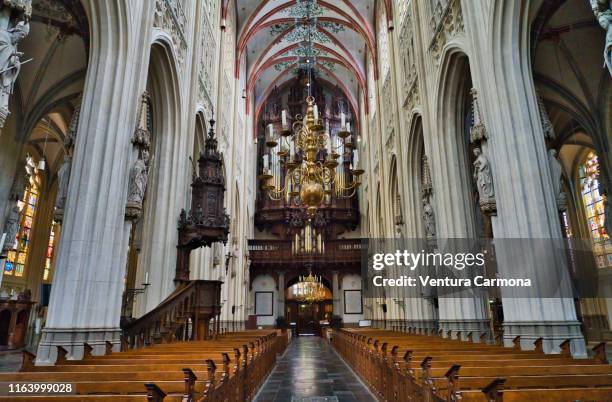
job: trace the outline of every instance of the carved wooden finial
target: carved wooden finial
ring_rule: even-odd
[[[571,350],[571,340],[569,339],[564,340],[559,346],[561,351],[560,352],[561,356],[566,357],[572,357]]]
[[[594,347],[592,349],[594,353],[594,359],[597,364],[607,364],[609,363],[607,359],[606,352],[606,342],[602,342],[600,343]]]
[[[447,392],[448,392],[450,398],[452,398],[448,400],[461,400],[457,397],[460,397],[459,376],[459,370],[461,366],[458,364],[453,364],[446,373],[445,376],[448,381],[448,388]]]
[[[503,402],[503,386],[506,380],[502,378],[497,378],[484,388],[483,387],[482,391],[486,396],[488,402]]]
[[[93,347],[87,343],[84,343],[84,346],[83,359],[86,359],[92,357]]]
[[[184,395],[184,400],[190,401],[193,400],[195,384],[197,380],[196,376],[190,368],[183,368],[185,386]]]
[[[503,341],[502,336],[501,334],[497,334],[495,337],[495,344],[499,346],[501,346],[503,345]]]
[[[536,353],[539,353],[544,354],[543,345],[543,339],[544,338],[540,337],[534,341],[534,349]]]
[[[33,368],[35,364],[36,356],[36,355],[26,350],[23,350],[22,361],[22,365],[20,369],[20,372],[27,372],[32,371]]]
[[[66,349],[61,346],[57,346],[57,358],[55,364],[56,365],[62,365],[66,364],[67,360],[66,355],[67,357],[68,352]]]
[[[513,349],[517,350],[521,350],[521,345],[520,341],[521,337],[520,336],[516,336],[513,340]]]
[[[163,402],[164,398],[166,397],[166,393],[161,390],[156,384],[152,383],[144,383],[145,387],[147,391],[147,398],[148,402]]]

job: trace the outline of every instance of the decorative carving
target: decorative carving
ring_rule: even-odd
[[[298,210],[299,211],[296,211],[290,212],[289,221],[289,226],[296,229],[301,228],[304,226],[304,217],[302,212]]]
[[[472,126],[470,130],[470,143],[477,144],[483,141],[488,139],[488,134],[485,126],[482,120],[478,101],[477,90],[473,87],[471,90],[473,105],[473,122]]]
[[[149,152],[151,144],[151,131],[150,98],[148,93],[144,92],[141,97],[139,108],[137,126],[133,136],[132,143],[138,154],[137,158],[134,162],[130,171],[125,217],[129,220],[135,220],[139,219],[142,213],[143,204],[146,192],[150,162],[150,157]]]
[[[216,40],[217,36],[214,27],[214,16],[219,2],[207,2],[203,2],[205,18],[202,19],[202,28],[200,48],[200,55],[198,77],[198,100],[200,104],[204,105],[207,116],[212,116],[212,107],[213,81],[216,56]]]
[[[192,250],[204,246],[209,246],[216,242],[227,242],[229,231],[230,219],[224,207],[225,179],[223,171],[223,155],[217,150],[218,146],[213,127],[216,121],[211,120],[209,133],[206,141],[205,150],[200,156],[198,161],[199,169],[199,176],[195,177],[191,185],[192,189],[191,211],[187,214],[184,209],[180,213],[178,225],[178,249],[175,281],[182,282],[189,280],[189,255]]]
[[[404,92],[407,98],[415,85],[416,85],[417,75],[414,53],[414,33],[411,15],[407,15],[405,22],[402,25],[399,41],[400,41],[400,52],[403,69],[403,75],[404,79],[403,86]]]
[[[431,21],[431,26],[433,30],[433,37],[429,47],[429,51],[432,55],[436,66],[439,64],[442,51],[448,40],[464,32],[464,23],[460,0],[438,0],[434,10],[434,15]]]
[[[392,101],[393,95],[392,97],[391,80],[390,74],[388,74],[384,82],[382,90],[382,97],[384,104],[384,109],[383,111],[385,119],[385,138],[388,140],[391,135],[393,131],[394,125],[393,126],[394,113]]]
[[[64,212],[68,191],[74,148],[77,134],[80,111],[81,99],[79,98],[71,119],[66,137],[64,141],[64,150],[65,152],[64,161],[58,172],[58,185],[54,210],[54,220],[60,223],[63,221]]]
[[[183,2],[179,0],[156,0],[154,26],[162,29],[168,31],[172,39],[174,45],[177,51],[178,60],[180,64],[183,64],[188,45],[185,36],[185,29],[187,21],[183,8]]]
[[[11,203],[11,208],[8,216],[5,222],[4,231],[6,233],[6,237],[5,242],[2,248],[0,255],[6,256],[7,251],[16,248],[16,239],[19,229],[19,224],[20,212],[16,201],[13,199]]]
[[[6,119],[10,113],[9,106],[9,99],[20,71],[22,63],[20,57],[24,54],[17,50],[17,45],[28,35],[30,27],[27,20],[16,22],[12,28],[10,20],[0,30],[0,129],[4,127]],[[29,3],[29,9],[31,14],[31,3],[23,1],[22,2],[12,1],[8,3],[5,1],[3,7],[7,7],[15,8],[16,3],[20,7],[25,7],[25,3]]]
[[[554,140],[555,136],[554,128],[548,114],[546,109],[542,98],[540,95],[539,91],[536,90],[536,94],[539,112],[540,116],[545,139],[550,141]]]
[[[492,171],[490,163],[488,159],[479,147],[473,149],[474,155],[476,158],[473,164],[474,168],[473,176],[477,187],[479,198],[479,203],[483,213],[492,214],[496,213],[496,208],[495,191],[493,181]]]
[[[69,181],[71,170],[72,161],[72,157],[70,154],[66,153],[64,157],[64,161],[62,165],[58,171],[58,185],[54,213],[54,218],[56,221],[61,223],[63,220],[64,211],[68,190]]]
[[[130,172],[128,195],[125,214],[128,219],[137,219],[140,215],[142,211],[142,206],[146,190],[148,178],[148,169],[149,157],[148,150],[144,149],[139,152],[139,156],[134,163]]]
[[[422,166],[421,173],[421,181],[422,203],[423,210],[422,211],[422,215],[424,223],[426,238],[431,241],[436,238],[436,226],[435,213],[433,207],[433,187],[427,155],[423,155],[421,165]]]
[[[562,189],[563,177],[563,168],[560,162],[557,157],[557,151],[554,149],[548,149],[548,160],[551,172],[552,181],[553,189],[558,210],[562,212],[567,210],[567,200],[565,192],[564,193]]]
[[[607,66],[611,76],[612,76],[612,0],[590,0],[593,11],[600,25],[606,32],[606,37],[604,51],[604,65]]]

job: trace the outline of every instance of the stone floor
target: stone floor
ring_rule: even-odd
[[[14,350],[10,351],[0,351],[0,372],[14,372],[19,370],[21,366],[22,360],[22,350]]]
[[[353,372],[349,368],[333,349],[329,342],[319,337],[310,336],[295,338],[290,344],[285,354],[278,360],[277,365],[260,390],[255,400],[257,402],[370,402],[377,400]]]

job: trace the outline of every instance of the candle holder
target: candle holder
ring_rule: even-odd
[[[266,140],[266,146],[270,148],[274,148],[275,147],[279,144],[278,143],[276,139],[271,137],[267,137]]]
[[[337,134],[337,136],[343,139],[348,137],[350,134],[350,132],[346,130],[346,127],[342,127],[340,131]]]

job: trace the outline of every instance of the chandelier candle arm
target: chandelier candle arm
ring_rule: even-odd
[[[273,154],[274,166],[280,169],[277,173],[271,174],[270,169],[270,154],[264,154],[264,172],[261,176],[263,190],[267,191],[270,198],[276,201],[285,200],[289,205],[294,199],[295,205],[306,208],[309,215],[313,216],[322,203],[331,202],[331,198],[326,196],[333,194],[335,189],[336,195],[343,191],[353,189],[351,197],[356,194],[356,189],[361,184],[358,179],[360,173],[350,168],[354,181],[346,186],[346,179],[336,184],[336,170],[339,164],[337,159],[342,155],[349,154],[341,159],[349,162],[352,145],[341,139],[347,137],[351,134],[344,130],[339,133],[337,137],[332,137],[327,124],[324,128],[319,117],[318,108],[313,97],[309,96],[306,100],[307,104],[307,111],[304,117],[297,115],[293,124],[293,132],[283,129],[280,150]],[[265,144],[272,149],[279,144],[274,134],[274,128],[271,123],[268,127],[268,138]],[[317,248],[317,242],[309,238],[308,242],[309,249]],[[322,161],[317,158],[321,151],[327,151],[327,158]],[[344,168],[343,178],[348,173],[350,163],[343,164]],[[281,114],[282,124],[286,124],[286,114]],[[343,112],[344,125],[346,125],[346,117]],[[336,149],[341,151],[341,155],[336,153]],[[335,139],[336,147],[332,144]],[[343,194],[342,198],[349,198]]]

